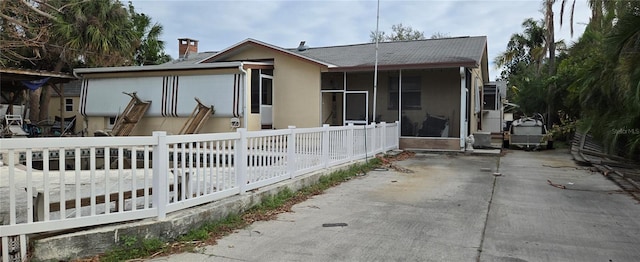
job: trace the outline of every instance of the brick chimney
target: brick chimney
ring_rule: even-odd
[[[179,58],[187,58],[190,53],[197,53],[198,51],[198,40],[187,38],[180,38],[178,39],[179,43]]]

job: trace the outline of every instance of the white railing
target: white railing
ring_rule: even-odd
[[[214,201],[325,168],[372,156],[377,153],[397,148],[399,135],[398,122],[391,124],[382,123],[375,125],[308,128],[300,129],[293,127],[281,130],[251,131],[239,128],[238,132],[188,135],[168,135],[164,132],[154,132],[152,137],[135,137],[12,138],[0,140],[0,154],[2,158],[0,166],[0,232],[3,262],[7,260],[11,243],[18,235],[23,253],[26,248],[25,235],[155,217],[163,220],[168,213]]]

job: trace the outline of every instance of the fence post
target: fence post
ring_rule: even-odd
[[[380,136],[380,143],[381,151],[382,153],[386,152],[387,145],[386,144],[386,131],[387,123],[385,122],[381,122],[380,124],[380,128],[379,132]]]
[[[373,123],[370,124],[371,128],[371,133],[370,138],[368,135],[367,137],[371,142],[371,147],[370,151],[372,156],[375,156],[376,152],[377,154],[378,146],[378,139],[377,141],[378,133],[376,127],[376,123],[371,122]]]
[[[329,124],[323,124],[323,129],[321,145],[322,147],[322,157],[323,167],[326,168],[329,166],[330,157],[329,156],[330,151],[329,145],[330,147],[329,136]]]
[[[353,123],[349,123],[348,125],[347,138],[347,152],[349,161],[351,161],[353,160],[354,152],[355,136],[354,138],[354,125]]]
[[[168,165],[169,161],[168,156],[168,146],[166,140],[167,133],[164,131],[154,131],[152,135],[158,143],[153,146],[152,157],[152,166],[153,178],[152,187],[154,192],[152,195],[153,206],[157,208],[157,216],[158,220],[162,220],[166,218],[166,207],[168,203],[169,188],[168,185],[168,175],[169,169]]]
[[[296,167],[296,156],[295,152],[296,142],[296,127],[294,126],[288,126],[290,133],[288,136],[287,141],[287,169],[289,173],[290,178],[292,179],[295,177]]]
[[[238,128],[237,131],[240,135],[240,139],[235,149],[235,159],[236,181],[236,185],[238,186],[240,194],[244,194],[246,192],[247,176],[248,178],[247,169],[248,171],[247,164],[248,153],[247,144],[247,132],[246,128]]]
[[[399,141],[401,134],[400,123],[399,121],[395,121],[396,126],[394,138],[395,143],[394,147],[395,149],[399,149]]]

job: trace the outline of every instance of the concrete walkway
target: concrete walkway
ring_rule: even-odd
[[[498,156],[477,156],[422,154],[396,164],[415,172],[375,171],[331,189],[324,194],[294,206],[293,212],[280,215],[276,221],[258,222],[220,240],[217,245],[207,247],[191,252],[156,258],[150,261],[637,261],[640,257],[640,222],[640,206],[627,195],[618,191],[618,187],[600,174],[591,172],[575,165],[566,151],[557,150],[537,152],[511,151],[501,159],[500,170],[501,176],[494,176]],[[564,185],[566,189],[550,186],[547,181]]]

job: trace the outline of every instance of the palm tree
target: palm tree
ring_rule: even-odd
[[[128,12],[118,0],[94,0],[90,1],[78,0],[72,0],[71,3],[76,3],[57,15],[53,29],[53,39],[60,47],[59,51],[62,63],[72,64],[78,62],[87,66],[118,66],[132,64],[131,59],[134,49],[132,44],[136,38],[132,29],[133,27]],[[53,0],[55,1],[70,2],[62,0]]]
[[[640,150],[640,83],[640,51],[640,46],[636,43],[640,42],[640,17],[638,13],[640,9],[640,3],[633,1],[591,1],[590,5],[592,9],[592,17],[583,35],[573,47],[571,56],[574,57],[575,80],[569,87],[579,97],[582,127],[592,133],[604,143],[609,152],[624,153],[631,155],[637,154]]]
[[[520,90],[517,92],[509,92],[510,100],[520,105],[521,109],[529,113],[539,112],[543,111],[545,107],[544,90],[543,72],[541,72],[545,50],[544,46],[546,42],[545,33],[542,20],[537,21],[532,18],[528,18],[522,24],[524,29],[522,33],[517,33],[512,35],[507,46],[507,50],[496,57],[494,61],[497,66],[506,68],[502,74],[503,78],[508,80],[509,86],[514,90]]]
[[[546,45],[545,49],[548,50],[548,68],[549,76],[552,77],[556,75],[556,65],[555,63],[556,49],[553,6],[557,0],[544,0],[544,23],[546,31]],[[553,101],[555,94],[555,83],[550,80],[547,92],[547,124],[549,127],[553,123],[555,115],[553,113],[554,109]],[[566,0],[562,0],[561,5],[560,20],[560,24],[562,27],[565,7],[568,1]],[[572,6],[570,14],[571,20],[570,26],[571,28],[571,35],[573,35],[573,17],[575,4],[575,0],[574,0]]]
[[[617,14],[617,19],[612,30],[605,40],[605,46],[608,48],[607,53],[615,66],[614,70],[609,71],[614,82],[608,84],[611,85],[621,106],[612,108],[617,115],[610,120],[618,130],[627,130],[624,132],[611,132],[612,136],[609,140],[612,148],[624,147],[629,154],[640,151],[640,111],[640,69],[640,24],[640,3],[630,1],[614,7]],[[620,9],[620,5],[627,8]]]
[[[522,24],[524,29],[522,34],[513,34],[510,39],[507,45],[507,50],[496,57],[494,61],[497,66],[500,67],[506,66],[509,73],[516,73],[516,66],[522,62],[527,66],[533,64],[539,70],[542,64],[542,61],[544,57],[545,33],[542,22],[535,21],[533,18],[527,18]]]
[[[91,67],[102,66],[118,66],[131,64],[133,55],[133,43],[135,39],[128,12],[118,0],[94,0],[90,1],[80,0],[51,0],[47,2],[47,6],[60,7],[59,12],[54,12],[50,37],[48,54],[51,62],[55,60],[53,68],[46,69],[59,72],[65,68],[69,69],[79,65]],[[50,87],[43,90],[40,98],[32,97],[32,101],[40,101],[40,108],[37,120],[44,119],[48,116],[48,105],[52,91]]]
[[[164,52],[165,42],[159,39],[159,38],[163,31],[163,27],[157,23],[152,24],[151,18],[143,13],[136,13],[133,4],[129,1],[129,11],[133,24],[133,29],[136,35],[134,59],[136,65],[148,65],[159,64],[170,61],[171,57]]]

